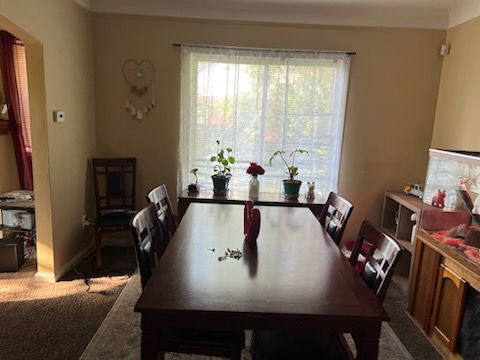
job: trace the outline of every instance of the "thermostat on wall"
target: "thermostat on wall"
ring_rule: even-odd
[[[58,122],[58,123],[66,121],[65,120],[65,112],[63,111],[55,111],[53,112],[54,118],[54,122]]]

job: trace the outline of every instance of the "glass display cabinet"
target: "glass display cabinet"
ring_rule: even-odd
[[[415,322],[424,332],[446,359],[479,359],[480,353],[480,153],[458,152],[431,149],[430,157],[416,240],[409,292],[409,313]]]

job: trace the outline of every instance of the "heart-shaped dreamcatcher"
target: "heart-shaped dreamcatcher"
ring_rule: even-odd
[[[123,63],[122,70],[124,78],[128,86],[128,94],[125,103],[125,109],[132,117],[138,121],[141,121],[146,114],[154,108],[155,104],[155,98],[152,89],[155,73],[155,69],[153,63],[149,60],[144,60],[138,61],[129,59]]]

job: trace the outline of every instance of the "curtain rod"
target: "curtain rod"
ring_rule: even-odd
[[[270,48],[261,48],[247,47],[225,46],[216,45],[200,44],[193,44],[185,43],[187,44],[176,43],[171,44],[176,47],[184,46],[193,47],[217,48],[223,48],[237,50],[258,50],[281,51],[292,51],[312,53],[340,54],[351,55],[355,55],[358,53],[351,51],[330,51],[320,50],[298,49],[292,49]]]

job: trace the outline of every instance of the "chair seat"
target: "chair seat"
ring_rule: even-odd
[[[120,212],[116,212],[104,214],[97,218],[96,223],[96,228],[106,228],[125,227],[130,228],[130,221],[135,212],[129,211],[124,211]]]
[[[169,331],[161,331],[159,335],[160,336],[159,343],[160,347],[170,351],[181,350],[181,352],[188,352],[188,349],[195,349],[195,353],[198,353],[198,349],[203,347],[209,349],[213,348],[224,349],[243,349],[245,346],[245,336],[244,331],[220,331],[208,330],[186,329],[177,329]],[[208,350],[206,353],[210,353]]]
[[[266,331],[256,331],[254,341],[255,360],[283,360],[300,359],[304,360],[315,359],[349,359],[346,352],[335,333],[313,333]]]

